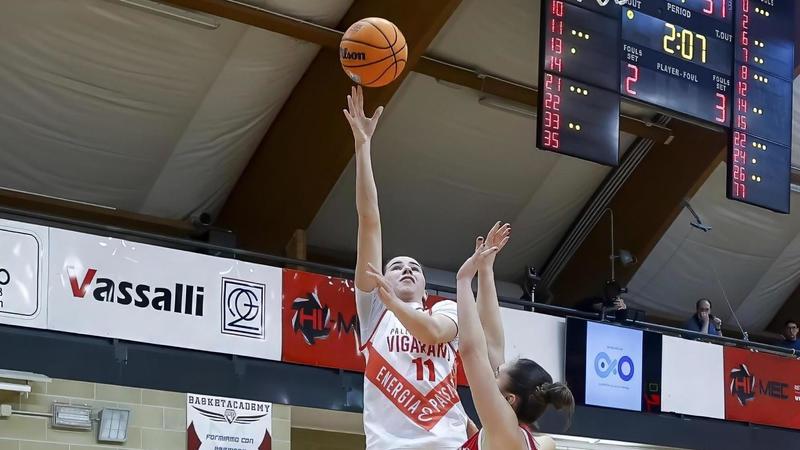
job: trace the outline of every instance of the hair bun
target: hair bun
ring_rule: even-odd
[[[574,409],[575,403],[572,393],[566,384],[559,382],[554,383],[544,383],[538,388],[541,389],[542,397],[547,403],[552,405],[557,409],[568,409],[571,413]]]

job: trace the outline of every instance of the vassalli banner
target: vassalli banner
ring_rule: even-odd
[[[48,301],[47,329],[60,331],[266,359],[279,360],[281,351],[280,317],[281,269],[247,262],[171,249],[114,238],[98,236],[51,228],[49,234]]]
[[[725,419],[775,426],[800,429],[800,361],[793,359],[729,347],[724,350],[724,360],[726,388],[725,397]]]

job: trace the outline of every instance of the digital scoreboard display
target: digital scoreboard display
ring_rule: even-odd
[[[792,78],[794,67],[794,0],[542,0],[540,44],[539,105],[537,147],[609,165],[617,165],[619,161],[619,101],[632,101],[726,129],[730,135],[727,197],[788,214],[791,141]]]

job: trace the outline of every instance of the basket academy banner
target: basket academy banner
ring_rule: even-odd
[[[46,294],[48,229],[41,226],[4,220],[0,219],[0,323],[37,328],[46,328],[47,312]]]
[[[248,400],[236,399],[203,395],[188,393],[187,398],[187,450],[271,450],[272,446],[272,404]]]
[[[363,372],[365,365],[363,354],[358,351],[357,336],[359,330],[353,282],[349,280],[288,269],[283,270],[283,319],[282,323],[283,361],[295,363]]]
[[[48,329],[184,348],[276,360],[280,360],[281,346],[280,313],[281,269],[257,264],[138,243],[115,238],[104,237],[51,228],[49,260]]]
[[[724,350],[724,360],[726,388],[725,397],[725,419],[790,428],[800,429],[800,361],[791,359],[727,346]]]

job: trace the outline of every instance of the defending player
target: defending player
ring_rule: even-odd
[[[492,267],[496,253],[508,242],[507,225],[500,228],[498,222],[487,235],[486,242],[481,238],[477,239],[474,254],[467,259],[457,274],[458,319],[460,331],[460,352],[471,391],[483,428],[462,445],[462,450],[555,450],[554,441],[547,437],[534,438],[533,433],[534,424],[551,404],[558,409],[568,409],[570,416],[574,408],[574,401],[571,391],[562,383],[553,383],[552,377],[538,364],[528,359],[519,359],[508,364],[503,364],[502,324],[499,319],[499,306],[496,300],[496,293],[486,293],[487,289],[494,290]],[[481,305],[476,305],[472,290],[472,280],[479,271],[479,303],[486,302]],[[491,347],[487,344],[487,340],[494,341]],[[498,308],[494,313],[489,308]]]

